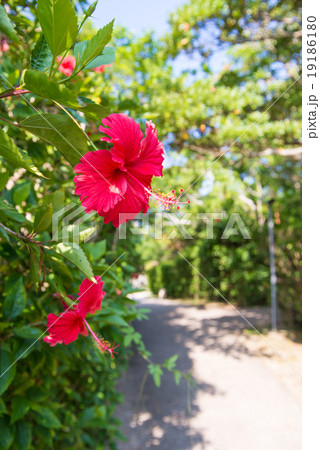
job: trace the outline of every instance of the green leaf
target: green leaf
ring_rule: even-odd
[[[54,146],[58,149],[73,166],[77,164],[82,156],[88,151],[87,141],[83,133],[70,117],[65,115],[51,114],[45,114],[41,115],[37,114],[24,119],[21,123],[21,126],[30,132],[40,137]]]
[[[11,425],[24,416],[28,411],[30,407],[30,403],[29,400],[21,396],[16,396],[13,398],[12,405],[12,410],[10,423]]]
[[[5,240],[10,244],[11,244],[9,235],[4,229],[0,227],[0,233]]]
[[[35,248],[31,248],[30,257],[30,268],[32,279],[35,285],[35,288],[38,289],[39,281],[39,276],[41,272],[41,265],[42,255],[40,249],[36,246],[33,247]]]
[[[3,315],[6,320],[11,320],[16,317],[22,312],[25,307],[27,303],[27,297],[24,285],[22,276],[16,275],[18,274],[13,274],[6,283],[4,289],[5,299],[3,303]]]
[[[106,254],[106,244],[107,244],[106,240],[102,240],[94,243],[89,243],[86,248],[88,252],[89,252],[91,256],[93,261],[95,261],[99,259]]]
[[[61,53],[72,46],[78,32],[76,13],[72,3],[70,0],[38,0],[37,7],[37,14],[43,33],[55,59]]]
[[[51,205],[48,205],[48,206],[40,208],[39,209],[35,217],[34,226],[34,232],[36,233],[40,233],[46,230],[51,226],[53,210]]]
[[[53,207],[53,214],[59,211],[64,208],[65,204],[65,193],[64,189],[60,189],[56,191],[55,191],[53,195],[53,199],[52,203]]]
[[[136,319],[139,320],[148,320],[149,318],[147,314],[151,312],[152,311],[148,308],[138,308],[136,311]]]
[[[39,344],[36,340],[36,342],[32,339],[33,340],[30,339],[26,340],[24,342],[19,348],[15,354],[15,357],[18,361],[18,359],[24,359],[28,357],[34,350],[38,348],[39,350]]]
[[[40,425],[46,428],[60,428],[61,424],[59,420],[55,414],[48,408],[41,405],[35,404],[31,406],[31,407],[35,414],[34,414],[36,422]]]
[[[39,71],[43,71],[47,69],[51,66],[52,60],[52,53],[50,49],[43,33],[42,32],[34,47],[31,54],[31,68]]]
[[[126,334],[123,341],[125,347],[129,347],[133,339],[133,334]]]
[[[39,426],[35,428],[35,432],[37,436],[40,440],[41,443],[42,441],[45,445],[46,443],[45,448],[50,449],[54,448],[53,447],[53,432],[48,432],[48,429]]]
[[[93,281],[95,280],[91,266],[83,250],[79,247],[74,247],[68,244],[63,243],[59,243],[51,248],[57,253],[72,263],[89,279]]]
[[[155,385],[158,387],[160,387],[161,383],[161,376],[163,373],[163,372],[159,364],[149,364],[148,366],[150,373],[153,377]]]
[[[21,151],[15,144],[13,140],[0,128],[0,156],[1,156],[14,167],[24,168],[32,173],[44,177],[41,173],[34,165],[30,157],[26,153]]]
[[[14,363],[14,359],[11,353],[3,349],[1,350],[0,351],[0,395],[2,395],[9,386],[13,380],[16,372],[16,366]]]
[[[17,445],[18,450],[27,450],[31,447],[32,433],[31,427],[27,422],[23,421],[19,421],[16,425],[16,433],[15,442]]]
[[[29,339],[36,339],[40,337],[43,332],[40,329],[26,325],[25,326],[15,327],[13,331],[15,335],[16,335],[22,338]]]
[[[182,376],[180,371],[178,370],[174,370],[173,372],[176,385],[179,385],[181,377]]]
[[[19,43],[19,39],[16,31],[6,12],[4,7],[0,4],[0,31],[15,42]]]
[[[42,402],[47,401],[48,397],[51,395],[50,392],[46,391],[43,387],[34,385],[29,388],[28,389],[26,393],[27,398],[28,398],[35,402]]]
[[[26,221],[26,219],[22,214],[18,213],[18,211],[10,205],[7,204],[4,200],[0,198],[0,210],[9,218],[17,222],[22,223]]]
[[[25,164],[29,166],[28,169],[26,166],[25,169],[32,173],[43,178],[46,178],[34,164],[31,158],[25,150],[21,149],[19,149],[25,162]]]
[[[99,315],[99,318],[105,323],[113,325],[117,325],[127,327],[129,326],[127,322],[124,319],[117,315],[108,315],[110,316]]]
[[[56,101],[61,104],[75,109],[79,106],[75,96],[70,89],[51,80],[50,81],[48,77],[45,73],[34,70],[25,70],[22,75],[21,84],[24,88],[39,96]]]
[[[0,191],[4,189],[5,188],[8,181],[10,177],[10,173],[8,172],[3,172],[1,173],[0,174]]]
[[[99,406],[93,406],[85,409],[82,413],[79,418],[79,426],[82,427],[95,429],[99,428],[104,430],[106,427],[106,423],[108,415],[107,408],[104,404]]]
[[[153,374],[153,376],[154,382],[157,387],[160,387],[161,385],[161,373],[159,372],[157,372]]]
[[[51,263],[52,264],[55,271],[59,271],[60,273],[65,275],[72,280],[73,280],[73,277],[71,272],[66,264],[59,259],[54,257],[50,255],[50,259]]]
[[[95,58],[101,54],[106,46],[110,40],[112,35],[113,27],[114,20],[99,30],[96,35],[89,40],[83,41],[75,45],[74,50],[74,54],[76,58],[76,67],[77,71],[86,66]]]
[[[5,450],[9,449],[14,439],[14,428],[9,426],[9,418],[7,417],[2,417],[4,418],[0,418],[0,431],[1,429],[0,438],[0,450]]]
[[[5,404],[2,398],[0,398],[0,414],[4,414],[7,413],[6,405]]]
[[[110,64],[114,62],[116,53],[114,48],[110,47],[106,47],[102,52],[101,55],[98,56],[83,68],[86,69],[91,69],[97,67],[101,65],[106,65]]]
[[[28,181],[16,185],[13,191],[13,197],[14,203],[19,206],[22,202],[27,200],[29,196],[31,189],[31,183],[32,182]]]
[[[171,358],[166,359],[164,364],[163,365],[167,370],[171,371],[176,366],[176,362],[179,356],[179,355],[176,354],[170,357]]]
[[[109,110],[104,106],[99,104],[94,103],[94,102],[87,98],[79,96],[80,100],[85,103],[85,106],[78,107],[77,109],[82,112],[87,116],[91,117],[96,120],[100,120],[100,119],[105,117],[109,114]]]
[[[39,281],[40,265],[41,252],[38,247],[34,246],[36,248],[31,248],[30,257],[30,268],[32,279],[35,285],[35,287],[37,290]]]

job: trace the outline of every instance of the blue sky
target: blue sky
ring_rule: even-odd
[[[100,28],[115,17],[115,24],[124,25],[136,34],[140,35],[147,30],[154,30],[159,36],[164,34],[168,29],[167,21],[171,12],[186,2],[185,0],[119,0],[115,1],[107,0],[99,0],[98,5],[93,15],[93,22],[96,27]]]
[[[187,0],[119,0],[115,1],[107,0],[99,0],[97,7],[92,17],[94,26],[99,29],[115,17],[115,24],[122,25],[126,27],[136,35],[141,35],[146,31],[153,30],[159,37],[164,35],[169,29],[168,21],[170,13],[185,3],[187,3]],[[194,55],[190,57],[181,53],[173,64],[174,70],[174,75],[179,75],[184,69],[198,69],[200,62],[198,57]],[[212,69],[215,72],[219,72],[227,61],[225,53],[217,52],[214,59],[215,63]]]

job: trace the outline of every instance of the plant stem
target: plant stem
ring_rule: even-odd
[[[0,116],[0,120],[1,120],[9,124],[10,125],[17,127],[21,128],[20,127],[20,125],[10,121],[7,119]]]
[[[49,75],[49,79],[51,79],[53,70],[54,69],[55,59],[56,58],[52,58],[51,66],[50,68]]]
[[[80,73],[84,66],[81,66],[80,69],[79,69],[69,77],[67,77],[63,79],[58,81],[57,83],[60,84],[65,82],[66,81],[71,81],[73,79]]]
[[[13,91],[1,94],[0,93],[0,98],[4,98],[14,96],[21,96],[19,95],[30,93],[30,91],[29,90],[17,89],[18,90],[13,90]]]
[[[18,233],[10,229],[1,223],[0,224],[0,228],[1,228],[8,233],[12,235],[25,242],[29,242],[34,244],[40,247],[44,247],[43,248],[47,247],[44,242],[37,241],[33,240],[33,238],[29,236]]]
[[[1,223],[0,222],[0,227],[4,230],[10,234],[11,234],[19,238],[19,239],[26,240],[26,239],[28,240],[30,239],[26,236],[20,234],[8,228]]]
[[[144,389],[145,384],[149,373],[149,369],[147,369],[143,377],[140,387],[138,398],[135,405],[133,411],[133,415],[136,412],[140,402]]]

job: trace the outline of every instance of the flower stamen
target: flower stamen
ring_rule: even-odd
[[[170,194],[166,194],[162,193],[159,191],[155,191],[151,189],[145,188],[146,191],[150,196],[153,201],[158,207],[162,207],[166,210],[169,210],[175,207],[178,211],[180,208],[179,204],[180,205],[191,203],[188,201],[183,202],[179,201],[183,193],[183,189],[180,189],[180,193],[178,197],[176,195],[175,190],[172,190]]]
[[[161,207],[165,209],[165,210],[169,210],[175,207],[179,210],[180,206],[178,205],[187,204],[191,202],[189,201],[181,202],[180,199],[183,194],[184,190],[180,188],[180,193],[178,197],[176,195],[175,190],[172,190],[170,194],[163,193],[159,190],[155,191],[151,187],[147,187],[144,185],[135,177],[130,173],[130,177],[138,183],[145,191],[149,198],[149,195],[157,207]]]
[[[99,351],[103,353],[108,352],[110,353],[112,359],[114,356],[114,354],[118,355],[118,352],[113,351],[120,345],[115,345],[115,343],[111,344],[107,341],[102,338],[100,338],[95,334],[86,320],[84,318],[84,321],[87,327],[93,338],[95,344]]]

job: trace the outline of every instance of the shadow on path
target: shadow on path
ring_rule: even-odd
[[[189,417],[197,414],[198,408],[194,401],[194,396],[183,379],[177,387],[172,374],[165,372],[162,378],[161,388],[156,387],[151,376],[147,378],[142,397],[136,405],[142,380],[147,368],[145,361],[139,356],[131,359],[129,369],[117,387],[124,396],[125,403],[118,408],[117,415],[123,423],[122,432],[129,440],[124,443],[119,443],[119,450],[141,450],[149,448],[155,448],[163,450],[186,450],[194,448],[204,449],[208,448],[201,434],[190,429],[188,425]],[[156,363],[163,363],[165,359],[178,353],[177,369],[187,373],[193,369],[193,362],[189,355],[192,349],[200,353],[212,348],[217,352],[227,355],[232,358],[240,359],[244,354],[250,356],[246,347],[240,343],[237,338],[241,333],[241,329],[249,327],[235,312],[217,308],[212,311],[174,302],[150,300],[150,304],[145,300],[142,306],[151,308],[148,321],[134,323],[136,330],[142,334],[148,350],[152,351],[152,360]],[[205,392],[212,396],[223,396],[224,392],[219,391],[214,384],[205,384],[196,379],[197,389]],[[251,313],[250,321],[258,327],[265,319],[265,311]]]

